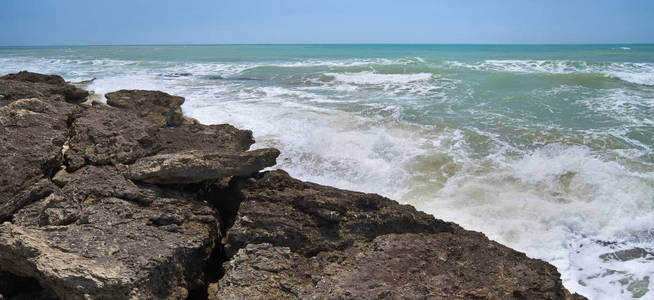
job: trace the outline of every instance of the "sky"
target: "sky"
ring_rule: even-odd
[[[459,43],[487,44],[628,43],[654,43],[654,0],[395,0],[185,0],[0,0],[0,46],[37,45],[184,44],[253,43]]]

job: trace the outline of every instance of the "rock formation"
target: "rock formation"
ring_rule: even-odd
[[[274,165],[279,151],[270,148],[248,151],[253,142],[252,133],[229,125],[202,125],[181,115],[183,98],[156,91],[122,91],[106,94],[108,105],[78,106],[90,93],[68,84],[58,76],[21,72],[0,77],[0,168],[0,299],[382,299],[584,299],[566,292],[554,267],[487,239],[484,235],[464,229],[378,195],[358,193],[300,181],[280,170],[259,172]]]

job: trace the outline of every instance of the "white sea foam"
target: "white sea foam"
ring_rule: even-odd
[[[538,73],[561,74],[586,73],[594,73],[603,74],[607,76],[618,78],[625,81],[643,85],[654,85],[654,63],[614,63],[592,64],[582,61],[554,60],[486,60],[478,63],[466,63],[455,61],[449,61],[445,64],[453,67],[466,68],[483,71],[491,71],[521,73]]]
[[[326,73],[326,75],[331,76],[337,81],[348,83],[366,85],[400,84],[428,80],[432,78],[432,74],[428,73],[406,74],[381,74],[369,71],[354,73]]]
[[[598,262],[598,256],[615,250],[593,241],[625,241],[634,229],[628,220],[641,220],[650,226],[654,218],[654,173],[634,173],[613,162],[604,161],[594,156],[588,148],[553,144],[513,161],[503,156],[494,157],[503,159],[487,162],[480,161],[467,164],[462,171],[448,181],[444,188],[435,195],[436,201],[427,201],[422,208],[443,218],[457,222],[470,229],[482,230],[491,238],[526,252],[530,256],[547,260],[563,271],[566,287],[595,299],[612,299],[621,293],[622,284],[614,280],[608,289],[608,280],[599,275],[608,270],[627,270],[621,277],[643,278],[654,271],[650,265],[639,264],[643,268],[634,273],[625,265],[603,265]],[[490,169],[483,168],[488,163],[495,165]],[[578,260],[582,256],[588,256],[586,260]]]

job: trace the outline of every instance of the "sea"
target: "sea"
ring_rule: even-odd
[[[184,113],[206,124],[228,123],[252,131],[257,142],[252,148],[275,147],[282,151],[277,167],[300,179],[351,190],[378,193],[460,225],[557,267],[565,287],[593,299],[654,299],[654,44],[602,45],[185,45],[0,47],[0,74],[23,70],[60,75],[72,82],[94,79],[87,87],[101,100],[103,94],[120,89],[160,90],[185,97]]]

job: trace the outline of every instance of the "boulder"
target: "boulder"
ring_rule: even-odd
[[[6,222],[0,225],[0,268],[17,276],[34,278],[45,288],[53,292],[61,299],[184,299],[191,290],[203,287],[204,269],[215,245],[215,241],[220,239],[220,225],[216,211],[205,202],[198,199],[194,193],[188,193],[151,186],[138,186],[126,179],[117,168],[109,166],[99,167],[87,166],[70,174],[66,184],[15,213],[12,223]]]
[[[88,92],[65,82],[64,79],[56,75],[45,75],[24,71],[14,74],[10,74],[0,77],[0,102],[4,102],[5,105],[16,100],[26,98],[37,98],[55,100],[63,100],[72,103],[80,103],[84,101],[89,94]]]
[[[160,184],[187,184],[219,179],[234,176],[246,176],[257,172],[262,169],[276,164],[276,159],[279,154],[277,149],[268,148],[251,151],[232,153],[196,151],[189,151],[170,154],[163,154],[142,158],[129,166],[129,178],[136,181]]]
[[[178,126],[182,125],[184,121],[181,106],[184,102],[184,97],[174,96],[159,91],[137,90],[120,90],[115,92],[104,94],[108,105],[119,108],[129,110],[134,112],[141,118],[146,118],[154,122],[159,126]]]

